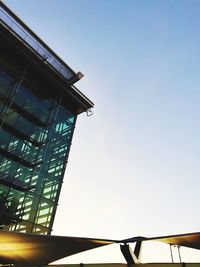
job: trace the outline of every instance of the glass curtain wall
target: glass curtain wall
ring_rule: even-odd
[[[50,234],[56,209],[70,146],[76,120],[76,116],[67,111],[61,104],[62,98],[62,93],[58,90],[50,94],[48,83],[43,82],[39,82],[33,71],[29,71],[29,67],[24,64],[15,65],[12,59],[2,51],[0,53],[0,229],[43,234]]]

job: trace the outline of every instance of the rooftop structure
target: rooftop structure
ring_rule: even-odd
[[[94,104],[73,85],[84,75],[74,71],[65,63],[0,0],[0,227],[5,230],[43,234],[50,234],[51,232],[69,153],[77,116],[83,112],[89,112]]]
[[[126,264],[108,264],[109,267],[123,267],[140,266],[141,262],[141,247],[144,242],[153,241],[157,241],[169,244],[169,246],[180,246],[198,249],[200,249],[200,233],[193,233],[177,235],[156,237],[149,238],[145,237],[134,237],[129,239],[119,240],[114,240],[91,238],[87,238],[63,236],[55,236],[37,235],[12,232],[0,231],[0,264],[13,264],[17,266],[44,266],[59,259],[92,249],[104,246],[108,246],[114,244],[119,244],[122,253],[126,261]],[[175,264],[173,257],[173,252],[168,255],[171,263]],[[157,263],[156,266],[170,266],[170,263],[161,264]],[[98,263],[98,265],[94,264],[94,266],[104,267],[107,265]],[[181,254],[178,263],[185,266],[181,259]],[[71,267],[69,266],[76,267],[76,265],[68,265],[70,264],[62,266]],[[136,246],[132,252],[131,244]],[[92,267],[93,265],[88,265],[88,267]],[[83,267],[83,263],[79,265]]]

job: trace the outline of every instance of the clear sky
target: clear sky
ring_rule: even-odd
[[[155,236],[200,231],[199,193],[200,183],[200,65],[200,0],[45,0],[6,0],[5,3],[62,58],[75,70],[83,72],[85,76],[77,85],[95,104],[94,114],[91,118],[83,114],[78,119],[55,223],[53,234],[118,239],[136,236]],[[84,262],[123,261],[118,247],[99,250],[66,259],[65,262]],[[156,253],[152,259],[151,247],[144,251],[144,261],[162,260],[162,253]],[[183,260],[200,260],[200,252],[194,255],[186,249]]]

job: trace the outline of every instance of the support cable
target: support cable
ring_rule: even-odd
[[[178,244],[177,246],[178,252],[180,263],[182,262],[180,250],[180,246]]]
[[[170,252],[172,263],[174,263],[173,255],[172,248],[172,244],[169,244],[170,248]]]

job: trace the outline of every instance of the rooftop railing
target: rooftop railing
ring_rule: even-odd
[[[51,65],[52,68],[58,72],[61,76],[67,80],[73,79],[74,76],[76,76],[76,73],[69,67],[58,57],[56,56],[54,52],[43,43],[33,32],[28,29],[24,23],[23,23],[16,17],[8,11],[4,7],[0,6],[0,20],[10,28],[21,39],[38,54],[42,57],[43,61],[44,61]],[[1,2],[0,4],[3,5]]]
[[[93,107],[94,105],[82,92],[78,90],[78,88],[74,86],[74,83],[81,79],[84,75],[80,72],[77,73],[74,71],[46,45],[43,41],[20,20],[4,3],[0,0],[0,22],[7,26],[10,30],[16,34],[21,40],[23,42],[29,47],[38,55],[40,56],[42,60],[48,64],[55,71],[71,85],[71,88],[79,95],[88,103],[90,107]]]

